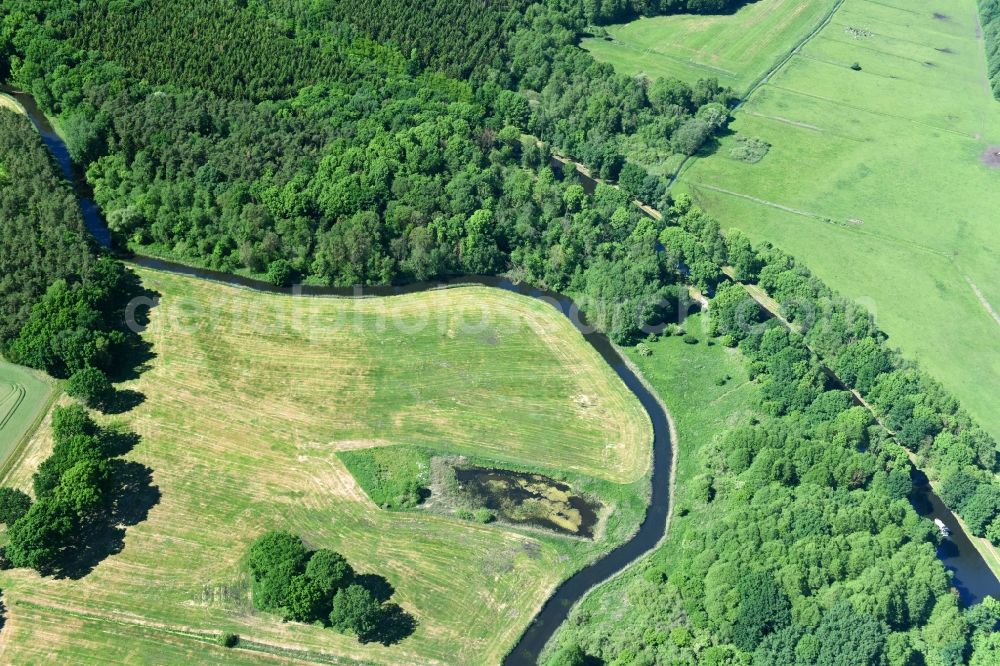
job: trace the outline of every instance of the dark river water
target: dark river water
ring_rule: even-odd
[[[644,407],[653,425],[652,463],[650,501],[645,517],[634,537],[562,582],[545,603],[504,661],[505,666],[534,664],[545,645],[568,615],[570,610],[591,588],[613,576],[657,546],[666,532],[669,503],[669,479],[673,453],[667,417],[658,399],[651,394],[605,335],[592,329],[574,302],[566,296],[515,283],[500,277],[464,276],[448,281],[384,287],[368,287],[364,289],[306,286],[290,290],[252,279],[145,257],[136,256],[132,262],[144,267],[178,273],[216,282],[274,293],[285,293],[306,296],[379,296],[412,293],[458,284],[476,284],[498,288],[541,299],[554,306],[574,323],[589,343],[613,369]],[[953,532],[938,549],[938,556],[953,575],[953,582],[964,604],[973,604],[988,596],[1000,597],[1000,584],[938,497],[926,486],[915,495],[914,504],[927,519],[940,518]],[[4,89],[24,106],[65,175],[75,186],[87,228],[102,246],[111,247],[111,236],[98,208],[86,195],[88,189],[71,161],[67,148],[29,95]],[[596,182],[577,172],[586,191],[593,192]]]

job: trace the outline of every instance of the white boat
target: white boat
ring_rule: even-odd
[[[946,524],[939,518],[935,518],[933,522],[938,528],[942,536],[946,537],[946,538],[950,536],[950,530]]]

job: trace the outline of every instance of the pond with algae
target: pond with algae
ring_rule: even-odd
[[[593,538],[601,505],[578,494],[568,485],[540,474],[479,467],[454,467],[455,478],[460,487],[460,492],[468,496],[472,503],[486,508],[495,513],[498,519],[516,525],[527,525],[552,530],[561,534]]]

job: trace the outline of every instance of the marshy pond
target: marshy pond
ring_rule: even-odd
[[[587,538],[593,538],[601,505],[578,494],[568,485],[540,474],[519,472],[471,466],[455,466],[454,471],[455,479],[459,485],[459,492],[464,495],[474,504],[490,510],[502,521],[517,525],[527,525],[551,530],[559,533]]]

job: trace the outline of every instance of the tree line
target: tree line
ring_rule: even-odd
[[[756,255],[761,267],[756,277],[756,282],[781,304],[782,314],[802,331],[804,340],[847,386],[858,391],[901,444],[917,455],[919,465],[934,480],[940,481],[940,496],[947,506],[960,515],[974,534],[1000,546],[1000,487],[996,475],[1000,468],[996,441],[962,409],[957,399],[935,380],[888,345],[886,336],[878,330],[870,313],[850,300],[836,294],[792,258],[775,248],[765,244]],[[744,331],[732,320],[724,319],[722,324],[739,339]]]
[[[119,548],[124,534],[123,526],[137,523],[158,499],[158,490],[150,484],[150,469],[120,458],[137,440],[131,433],[99,427],[81,405],[57,406],[52,415],[53,450],[50,456],[41,462],[32,478],[33,499],[20,489],[0,487],[0,520],[7,528],[2,560],[6,567],[24,567],[34,569],[44,575],[54,574],[75,577],[84,574],[102,558]]]

